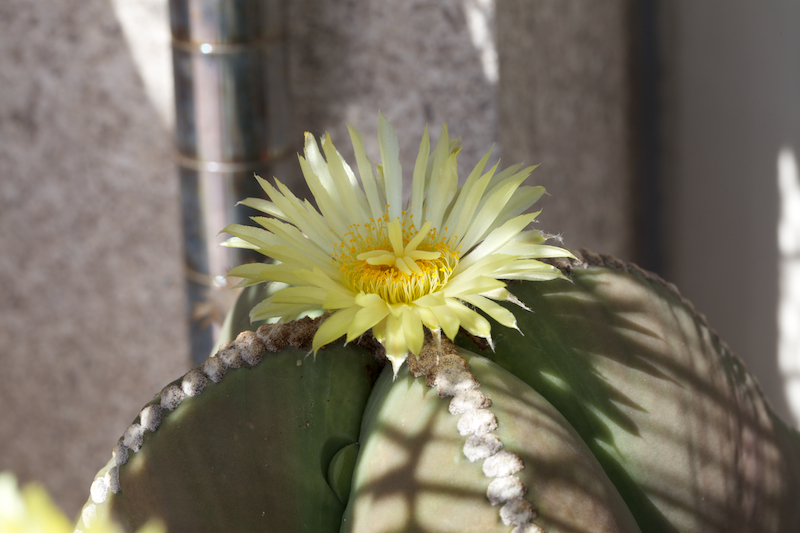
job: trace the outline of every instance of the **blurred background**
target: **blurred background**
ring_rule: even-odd
[[[214,332],[210,324],[231,297],[220,277],[234,257],[216,253],[217,230],[248,213],[234,205],[253,186],[252,174],[275,175],[301,189],[294,154],[302,149],[303,132],[330,133],[346,158],[352,153],[345,125],[350,122],[368,138],[367,151],[377,157],[377,110],[381,110],[398,130],[404,167],[410,170],[424,124],[436,135],[444,122],[463,139],[462,176],[491,146],[504,163],[540,163],[532,179],[548,188],[539,227],[562,235],[568,248],[586,247],[636,262],[675,283],[755,374],[777,412],[796,426],[800,420],[800,68],[800,3],[792,1],[694,0],[352,0],[337,2],[318,0],[6,0],[0,4],[0,448],[0,470],[11,469],[24,481],[40,479],[73,516],[86,499],[93,474],[109,459],[112,446],[146,401],[206,355]]]

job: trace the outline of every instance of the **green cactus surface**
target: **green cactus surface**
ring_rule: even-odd
[[[114,449],[113,459],[98,474],[78,528],[98,514],[110,513],[130,532],[153,516],[162,519],[171,531],[368,532],[647,532],[787,532],[800,530],[800,436],[773,414],[753,378],[675,288],[633,266],[584,251],[581,261],[560,264],[569,279],[544,283],[514,282],[507,288],[531,310],[516,310],[520,332],[493,325],[494,349],[463,333],[454,340],[458,348],[429,341],[422,353],[393,380],[378,343],[368,336],[345,346],[341,340],[310,356],[310,338],[319,319],[281,325],[247,325],[245,312],[265,289],[248,287],[229,318],[216,356],[167,387],[145,408]]]

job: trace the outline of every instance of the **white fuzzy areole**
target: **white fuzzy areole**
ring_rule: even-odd
[[[90,494],[93,502],[97,504],[103,503],[106,500],[108,492],[108,484],[105,477],[95,479],[91,486],[90,490]]]
[[[457,424],[457,429],[462,436],[471,435],[479,435],[491,432],[498,428],[498,423],[494,414],[489,409],[474,409],[462,415]]]
[[[145,407],[140,413],[140,422],[142,426],[149,431],[153,432],[156,431],[160,424],[161,420],[161,409],[160,405],[152,404]]]
[[[208,381],[204,374],[196,369],[192,369],[184,377],[181,383],[181,388],[186,396],[194,397],[200,394],[205,387]]]
[[[462,414],[475,409],[483,409],[491,407],[491,400],[481,391],[471,389],[467,390],[459,391],[452,399],[449,405],[449,412],[454,415],[458,414]]]
[[[87,528],[91,528],[97,517],[97,513],[96,506],[93,504],[87,506],[83,509],[81,517],[84,523]]]
[[[143,442],[144,429],[140,424],[134,423],[128,427],[123,435],[122,442],[125,446],[135,452],[139,451]]]
[[[221,359],[215,356],[212,356],[208,358],[201,364],[200,369],[209,379],[215,383],[219,383],[225,374],[227,368]]]
[[[463,448],[463,452],[470,462],[474,462],[479,460],[486,459],[496,454],[504,447],[499,438],[491,434],[483,434],[481,435],[473,435],[468,438]]]
[[[176,385],[172,384],[164,388],[161,393],[161,400],[160,404],[162,408],[168,411],[173,411],[184,399],[185,395],[182,389]]]
[[[531,523],[536,517],[536,513],[531,503],[523,499],[519,499],[506,503],[500,510],[500,515],[501,519],[505,525],[510,525],[521,526]]]
[[[527,491],[525,484],[516,476],[509,476],[496,478],[491,482],[486,492],[487,498],[492,505],[504,504],[524,497]]]
[[[521,458],[516,454],[507,450],[502,450],[494,455],[486,459],[483,465],[483,472],[488,477],[501,477],[510,476],[520,471],[524,468],[524,464]]]

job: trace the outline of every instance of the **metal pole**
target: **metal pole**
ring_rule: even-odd
[[[176,115],[176,150],[181,190],[187,282],[187,314],[190,318],[191,356],[196,363],[206,358],[213,344],[215,327],[208,324],[215,314],[224,313],[224,309],[216,309],[222,300],[216,292],[224,283],[224,276],[231,267],[248,259],[245,251],[219,247],[225,236],[218,234],[228,223],[244,221],[254,213],[242,206],[234,207],[237,201],[250,196],[262,196],[253,173],[270,175],[288,150],[288,122],[281,13],[279,0],[170,0]],[[202,310],[206,320],[198,319],[197,310]]]

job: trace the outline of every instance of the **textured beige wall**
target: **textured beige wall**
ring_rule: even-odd
[[[188,356],[183,319],[183,292],[177,187],[171,152],[171,138],[147,97],[110,3],[104,0],[64,0],[41,2],[6,0],[0,3],[0,196],[0,470],[13,469],[23,480],[42,480],[71,515],[86,499],[93,474],[108,460],[112,446],[143,405],[166,382],[188,368]]]
[[[634,259],[634,214],[631,195],[634,167],[631,127],[630,30],[631,0],[596,2],[581,0],[506,0],[497,3],[497,43],[500,71],[498,90],[498,141],[507,160],[541,164],[534,174],[551,196],[543,201],[543,228],[562,233],[566,246],[575,248],[587,246],[599,252],[613,254],[628,260]]]
[[[468,23],[468,17],[493,3],[482,0],[435,0],[330,2],[325,0],[294,0],[288,4],[289,58],[291,93],[296,137],[300,140],[303,130],[318,134],[328,131],[344,156],[351,159],[352,151],[345,123],[353,124],[364,135],[368,153],[377,159],[377,111],[381,110],[393,124],[400,138],[401,160],[404,169],[412,170],[423,129],[427,123],[432,137],[436,139],[443,123],[447,122],[452,136],[463,136],[463,150],[458,162],[463,178],[495,141],[495,112],[494,87],[483,66],[481,51],[474,43],[476,28]],[[486,9],[490,25],[493,9]]]

